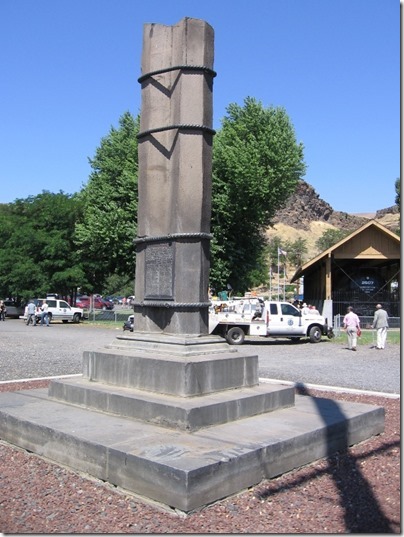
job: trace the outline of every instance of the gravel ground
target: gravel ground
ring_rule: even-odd
[[[51,323],[49,327],[43,326],[28,326],[21,320],[12,320],[0,321],[0,381],[74,374],[82,374],[82,355],[84,350],[92,350],[111,343],[117,333],[122,333],[121,325],[116,329],[101,328],[97,326],[83,323],[76,325],[57,322]]]
[[[260,376],[325,385],[345,386],[387,392],[385,396],[309,390],[309,395],[381,405],[386,409],[386,424],[384,433],[365,442],[272,480],[267,480],[238,494],[186,516],[135,496],[103,482],[54,464],[35,455],[0,441],[1,472],[0,477],[0,532],[11,533],[175,533],[184,534],[203,533],[400,533],[400,398],[387,397],[387,393],[399,393],[400,363],[399,345],[390,345],[381,354],[363,347],[356,353],[349,352],[342,346],[328,341],[314,345],[308,344],[290,345],[275,341],[264,344],[253,341],[243,346],[243,351],[258,353],[260,362]],[[49,381],[5,382],[18,379],[81,373],[82,351],[100,347],[111,342],[115,330],[78,325],[52,324],[49,329],[41,327],[32,328],[17,320],[0,324],[0,391],[27,389],[46,386]],[[372,382],[375,376],[380,382]]]
[[[400,394],[400,345],[388,343],[384,351],[377,351],[368,345],[359,344],[357,353],[348,350],[345,339],[340,343],[324,338],[318,345],[303,341],[297,344],[286,340],[256,338],[250,340],[238,348],[240,352],[259,355],[259,377],[326,386],[338,386],[349,388],[396,394]],[[117,334],[122,334],[122,324],[114,328],[105,328],[84,323],[77,325],[58,323],[51,323],[50,327],[27,327],[22,320],[8,320],[0,323],[0,381],[74,374],[82,374],[82,355],[84,350],[93,350],[111,343]]]

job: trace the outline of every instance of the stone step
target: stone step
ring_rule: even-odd
[[[235,388],[250,387],[258,385],[258,355],[250,355],[241,351],[212,354],[206,353],[189,356],[162,354],[158,352],[158,342],[156,342],[157,348],[154,352],[147,352],[131,347],[125,350],[112,348],[93,351],[84,351],[83,356],[83,376],[91,381],[105,383],[111,386],[119,386],[183,397],[193,397]]]
[[[83,472],[132,492],[186,512],[192,511],[258,483],[265,478],[271,478],[331,454],[382,432],[384,427],[384,411],[382,407],[301,396],[296,396],[296,406],[199,430],[193,433],[175,430],[61,403],[49,398],[46,389],[0,393],[0,436],[3,440],[78,471]]]
[[[100,411],[119,415],[123,417],[136,419],[162,426],[191,431],[272,411],[294,405],[294,388],[266,384],[248,388],[233,389],[191,398],[187,397],[170,396],[162,394],[92,382],[87,379],[53,380],[49,387],[49,396],[54,399],[71,404],[77,405]]]
[[[196,356],[200,356],[204,354],[227,353],[227,354],[238,352],[238,348],[229,346],[227,342],[222,337],[213,335],[195,336],[177,334],[155,333],[142,333],[135,331],[132,333],[124,333],[116,336],[115,340],[109,346],[109,348],[123,350],[133,350],[154,353],[185,357]]]

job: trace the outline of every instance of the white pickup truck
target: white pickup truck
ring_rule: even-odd
[[[85,318],[84,309],[70,306],[66,301],[54,298],[48,298],[44,299],[36,298],[32,300],[36,306],[36,313],[37,321],[41,320],[41,312],[40,308],[44,300],[46,300],[48,305],[48,311],[49,321],[61,321],[65,323],[69,322],[78,323]],[[27,305],[22,319],[27,320]]]
[[[305,315],[293,305],[287,302],[265,301],[257,299],[246,299],[220,304],[220,307],[212,307],[209,316],[209,333],[222,336],[232,345],[241,345],[244,341],[246,336],[260,336],[278,338],[288,338],[296,341],[308,337],[312,343],[320,342],[323,335],[331,339],[334,335],[332,329],[318,312]]]

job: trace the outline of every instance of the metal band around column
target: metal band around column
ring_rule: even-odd
[[[160,301],[150,301],[136,302],[136,301],[132,303],[134,307],[160,307],[180,309],[198,309],[204,307],[209,307],[211,304],[211,302],[197,302],[193,303],[177,302],[172,301],[168,302]]]
[[[213,135],[216,134],[216,131],[210,127],[204,125],[192,124],[175,124],[171,125],[149,129],[138,134],[137,135],[137,140],[148,135],[169,130],[173,130],[177,129],[182,130],[199,130]]]
[[[213,235],[208,233],[200,232],[192,232],[190,233],[176,233],[164,235],[156,236],[152,236],[138,237],[132,241],[136,244],[153,242],[164,241],[168,241],[184,239],[194,239],[198,240],[200,239],[213,240]]]
[[[186,65],[178,65],[176,66],[164,68],[147,73],[146,73],[138,78],[138,82],[141,83],[147,79],[152,77],[156,75],[176,70],[191,71],[197,71],[209,73],[212,77],[216,77],[217,73],[212,69],[206,66]]]

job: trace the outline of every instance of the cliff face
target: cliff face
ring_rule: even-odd
[[[382,218],[387,215],[398,215],[399,213],[398,207],[399,206],[395,205],[390,207],[389,208],[378,210],[375,217],[377,219]]]
[[[399,226],[400,216],[397,206],[379,210],[376,214],[355,215],[339,211],[334,211],[330,204],[320,198],[312,186],[304,181],[300,181],[295,192],[289,199],[285,207],[277,212],[273,221],[273,226],[267,229],[266,234],[269,241],[275,236],[280,237],[283,244],[301,239],[305,240],[308,251],[304,261],[314,258],[319,252],[315,242],[329,229],[336,229],[354,231],[363,225],[371,219],[375,219],[395,233]]]
[[[274,225],[281,223],[294,228],[309,231],[311,222],[323,222],[339,229],[352,230],[359,227],[368,221],[368,218],[348,214],[344,212],[334,211],[330,204],[321,199],[312,186],[304,181],[300,181],[294,194],[290,197],[286,206],[277,212],[273,221]]]

